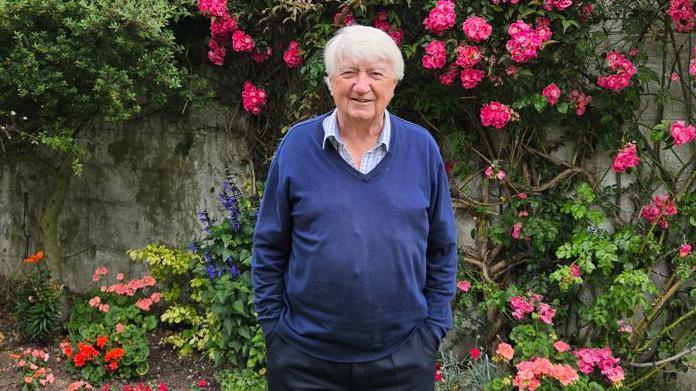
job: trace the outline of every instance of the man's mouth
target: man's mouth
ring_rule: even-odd
[[[371,102],[374,100],[369,99],[353,98],[351,98],[351,99],[360,103],[364,103]]]

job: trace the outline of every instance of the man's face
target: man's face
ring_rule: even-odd
[[[393,75],[393,68],[389,62],[381,60],[369,63],[364,63],[352,61],[340,61],[335,74],[330,77],[331,88],[336,108],[351,121],[361,122],[382,119],[385,110],[393,96],[396,85],[396,81]]]

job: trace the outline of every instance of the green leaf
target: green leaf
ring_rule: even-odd
[[[556,108],[559,113],[566,114],[569,108],[569,104],[566,102],[564,102],[557,105]]]
[[[233,303],[232,308],[235,313],[243,315],[245,312],[243,302],[240,300],[235,300]]]

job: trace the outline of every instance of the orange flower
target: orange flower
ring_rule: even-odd
[[[125,352],[124,349],[120,348],[114,348],[106,352],[105,356],[104,361],[108,362],[109,361],[114,361],[122,359]]]
[[[29,257],[24,259],[24,263],[36,264],[43,259],[44,255],[44,252],[40,250],[41,251],[38,251],[34,254]]]
[[[96,346],[100,348],[104,348],[104,347],[107,343],[109,340],[107,336],[98,336],[96,339]]]

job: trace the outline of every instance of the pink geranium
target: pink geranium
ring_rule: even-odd
[[[553,319],[556,313],[555,309],[549,305],[545,303],[539,303],[538,307],[537,307],[539,319],[544,323],[549,324],[553,324]]]
[[[428,17],[423,22],[425,29],[436,35],[441,35],[455,24],[456,15],[454,8],[455,6],[453,2],[449,0],[439,0],[434,8],[430,11]]]
[[[691,142],[696,138],[696,128],[692,125],[687,125],[683,120],[677,120],[672,123],[670,127],[670,133],[673,139],[675,145],[679,145]]]
[[[518,387],[519,390],[534,390],[541,386],[541,381],[544,377],[548,377],[556,379],[564,386],[568,385],[578,380],[579,376],[575,370],[570,365],[560,364],[554,365],[549,359],[537,357],[527,361],[522,361],[515,366],[517,371],[515,377],[513,378],[512,385]]]
[[[445,66],[447,53],[445,43],[441,41],[437,40],[433,40],[427,44],[425,48],[426,54],[423,56],[422,61],[423,67],[429,69],[439,69]]]
[[[245,81],[242,93],[242,98],[244,110],[254,115],[259,115],[262,107],[266,104],[267,100],[267,96],[265,90],[262,88],[254,86],[250,81]]]
[[[679,257],[683,258],[688,256],[690,254],[692,250],[692,246],[688,243],[684,243],[680,245],[679,250]]]
[[[611,350],[607,347],[603,348],[583,348],[573,352],[577,360],[577,364],[580,371],[586,374],[592,373],[596,365],[599,368],[602,374],[606,376],[612,383],[618,383],[624,379],[624,374],[623,369],[619,366],[620,359],[613,357]]]
[[[285,63],[288,68],[295,68],[301,65],[303,61],[301,48],[299,46],[298,42],[293,40],[289,44],[283,55],[283,59]]]
[[[576,278],[580,278],[581,276],[581,272],[580,267],[576,264],[574,263],[570,265],[570,273],[572,277]]]
[[[236,30],[232,35],[232,47],[234,51],[239,52],[250,52],[255,48],[255,43],[252,38],[249,34],[242,30]]]
[[[148,311],[153,303],[151,299],[149,298],[140,298],[135,304],[136,307],[144,311]]]
[[[633,167],[638,166],[640,162],[640,159],[637,154],[637,150],[636,146],[634,142],[628,142],[618,153],[613,159],[612,168],[613,172],[625,172],[626,169]]]
[[[496,355],[506,360],[506,361],[510,361],[513,358],[514,354],[514,350],[512,346],[510,344],[506,343],[499,343],[496,350]]]
[[[473,42],[479,42],[487,39],[491,36],[492,32],[492,26],[483,18],[478,16],[472,15],[465,20],[462,25],[462,29],[469,40]]]
[[[559,100],[561,95],[561,91],[559,87],[555,83],[551,83],[544,88],[542,92],[542,96],[547,100],[548,104],[552,106],[556,104]]]
[[[566,352],[570,350],[570,345],[565,342],[561,340],[557,340],[553,345],[554,349],[559,352],[562,353]]]
[[[99,296],[95,296],[89,300],[88,303],[91,307],[97,307],[101,303],[101,299]]]
[[[511,236],[515,239],[520,239],[521,235],[521,231],[523,226],[523,223],[522,222],[518,222],[514,224],[512,229]]]
[[[493,101],[483,105],[480,114],[480,118],[483,126],[488,127],[495,127],[497,130],[502,128],[512,119],[512,110],[507,106],[499,102]]]
[[[513,296],[509,301],[510,306],[513,310],[512,314],[513,318],[518,320],[522,319],[526,316],[534,311],[534,306],[531,302],[526,299],[519,296]]]
[[[461,84],[464,89],[471,89],[477,86],[485,76],[485,72],[480,70],[466,68],[461,70],[460,76]]]

